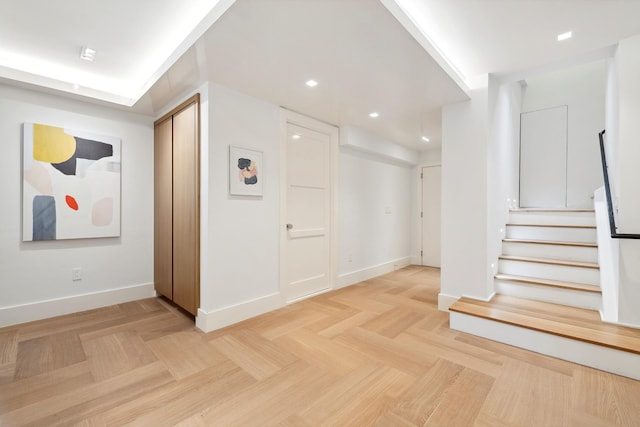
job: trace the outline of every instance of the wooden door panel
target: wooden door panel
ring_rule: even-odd
[[[197,104],[193,103],[173,116],[173,299],[175,303],[195,315],[199,304],[199,226],[198,222],[199,214],[199,181],[197,109]]]
[[[173,263],[172,212],[172,155],[172,119],[170,118],[156,124],[154,130],[154,243],[154,286],[156,291],[170,299],[173,299],[173,272],[172,267]]]

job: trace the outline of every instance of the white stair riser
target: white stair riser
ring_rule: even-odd
[[[596,247],[586,247],[558,245],[512,242],[503,242],[502,249],[503,255],[509,255],[538,258],[542,258],[568,260],[598,263],[598,252]]]
[[[509,223],[526,224],[541,224],[564,225],[584,225],[595,226],[595,214],[592,212],[534,212],[529,211],[521,212],[516,212],[512,211],[509,215]]]
[[[450,328],[456,330],[493,340],[583,365],[635,379],[640,381],[640,355],[608,348],[529,329],[455,312],[450,312]]]
[[[516,297],[530,299],[564,305],[594,310],[600,310],[602,307],[602,301],[601,294],[576,290],[560,288],[549,286],[516,282],[498,279],[495,282],[495,291],[499,294],[508,295]]]
[[[515,225],[517,226],[506,226],[506,238],[552,241],[575,242],[584,243],[596,243],[596,230],[589,228],[569,228],[547,227],[536,227]]]
[[[499,260],[499,272],[512,275],[541,278],[561,281],[565,281],[599,286],[600,280],[598,269],[587,268],[548,264],[509,260]]]

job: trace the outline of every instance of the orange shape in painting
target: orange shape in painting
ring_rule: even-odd
[[[72,209],[76,211],[79,209],[78,203],[77,202],[74,197],[70,196],[71,195],[66,195],[65,198],[65,200],[68,206]]]
[[[63,128],[33,123],[33,159],[49,163],[61,163],[70,159],[74,154],[76,150],[76,142],[74,137],[66,133]]]

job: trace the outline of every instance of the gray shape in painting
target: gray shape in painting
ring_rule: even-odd
[[[33,241],[48,240],[56,240],[56,220],[55,199],[51,196],[38,195],[33,198]]]

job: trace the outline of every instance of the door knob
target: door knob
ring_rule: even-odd
[[[286,223],[286,228],[289,230],[293,228],[293,225],[289,223],[287,225]]]

